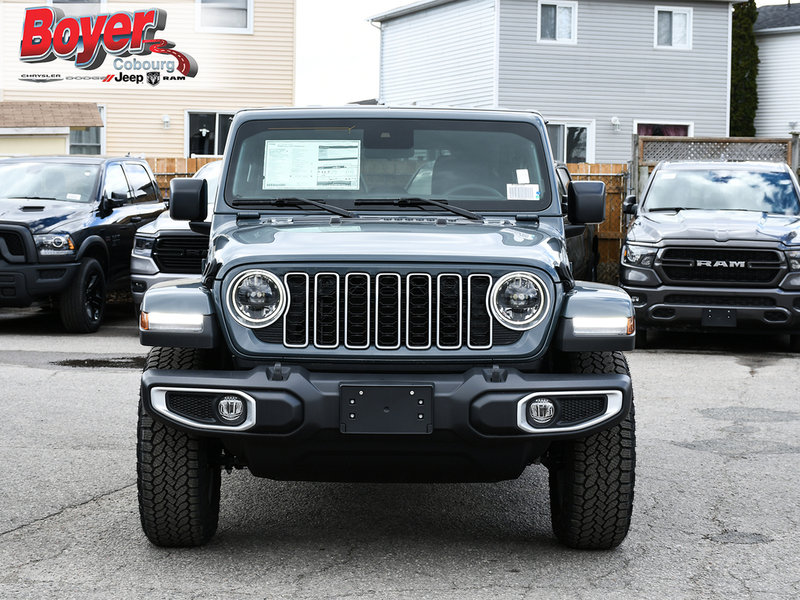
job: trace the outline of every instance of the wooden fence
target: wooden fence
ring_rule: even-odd
[[[175,177],[190,177],[205,164],[220,159],[215,157],[197,158],[183,158],[162,157],[158,158],[148,158],[146,159],[154,173],[160,189],[165,196],[169,196],[170,180]]]
[[[596,180],[603,181],[606,186],[606,220],[598,226],[597,233],[599,242],[598,247],[599,252],[598,279],[605,283],[616,284],[618,280],[619,268],[619,259],[622,241],[626,233],[626,223],[621,209],[621,205],[628,192],[628,164],[596,164],[581,163],[567,165],[573,180]]]

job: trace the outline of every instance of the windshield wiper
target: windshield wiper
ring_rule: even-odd
[[[21,199],[40,200],[57,200],[57,198],[53,197],[30,196],[15,196],[13,197]]]
[[[694,210],[702,210],[694,207],[658,207],[656,208],[647,208],[645,212],[664,212],[673,211]]]
[[[477,220],[482,221],[483,217],[476,213],[460,207],[449,205],[446,200],[437,200],[428,198],[416,197],[402,197],[404,198],[386,199],[378,199],[374,200],[368,199],[358,200],[354,201],[356,205],[384,205],[389,204],[401,207],[419,207],[427,205],[434,206],[464,217],[471,220]]]
[[[291,206],[299,207],[305,204],[316,207],[331,213],[350,218],[360,218],[360,215],[339,207],[326,204],[326,202],[296,197],[289,197],[287,198],[279,198],[258,200],[246,201],[233,201],[233,206],[254,206],[269,205],[278,207]]]

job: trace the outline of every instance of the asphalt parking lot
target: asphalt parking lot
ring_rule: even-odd
[[[56,317],[37,310],[0,311],[0,598],[439,598],[787,598],[800,596],[800,495],[796,489],[800,476],[800,355],[789,354],[785,338],[659,335],[651,349],[628,353],[637,403],[638,458],[634,520],[628,539],[614,552],[576,552],[558,546],[551,534],[545,469],[531,466],[520,480],[496,484],[400,485],[287,483],[253,479],[246,471],[224,475],[219,534],[203,549],[163,550],[149,545],[139,529],[135,480],[135,435],[138,377],[146,349],[139,346],[130,304],[113,305],[108,323],[94,336],[63,335]]]

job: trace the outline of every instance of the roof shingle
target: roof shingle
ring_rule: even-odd
[[[800,4],[790,4],[786,4],[762,6],[758,8],[758,17],[752,29],[757,32],[762,30],[793,27],[800,26]]]
[[[60,102],[6,101],[0,103],[0,128],[57,127],[97,127],[103,125],[97,105],[93,103],[81,102]]]

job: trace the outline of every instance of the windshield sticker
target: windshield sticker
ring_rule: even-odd
[[[530,184],[530,180],[529,173],[527,169],[516,169],[517,184]]]
[[[360,140],[267,140],[265,149],[263,189],[329,190],[334,189],[355,190],[359,189],[361,144]]]
[[[662,172],[661,174],[661,178],[667,180],[671,180],[676,178],[677,174],[678,173],[672,172],[673,173],[667,172]]]
[[[69,201],[80,201],[81,199],[81,194],[67,193],[65,198]]]
[[[539,186],[536,184],[507,184],[507,198],[510,200],[540,200],[540,195]]]

